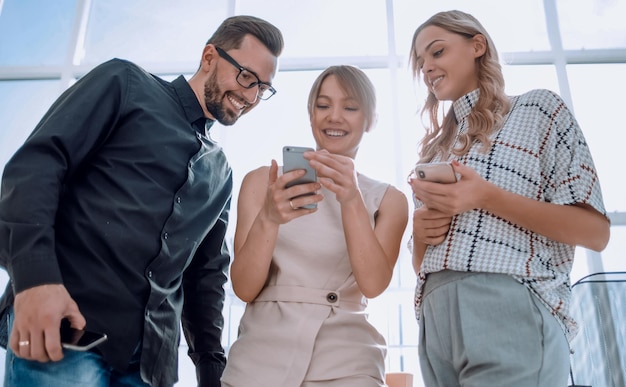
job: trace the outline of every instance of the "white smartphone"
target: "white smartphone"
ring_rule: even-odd
[[[434,163],[417,163],[414,169],[415,176],[419,179],[432,182],[443,183],[453,183],[458,181],[456,174],[450,162],[436,162]]]
[[[291,181],[285,186],[288,188],[294,185],[315,182],[317,179],[316,171],[310,166],[309,161],[303,157],[303,153],[307,151],[314,151],[314,149],[309,147],[293,146],[283,146],[283,173],[289,172],[294,170],[303,169],[307,172],[305,175],[297,179]],[[303,208],[307,208],[311,209],[317,207],[317,203],[313,203],[304,206]],[[306,195],[312,195],[315,193],[312,192]]]
[[[68,349],[79,351],[86,351],[98,345],[107,340],[107,335],[102,333],[94,332],[87,330],[79,330],[71,327],[67,320],[63,320],[61,324],[61,331],[60,329],[62,347]]]

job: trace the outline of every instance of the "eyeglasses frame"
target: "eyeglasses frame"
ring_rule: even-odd
[[[222,48],[214,46],[219,56],[227,61],[240,71],[239,72],[236,77],[236,80],[239,85],[247,89],[251,89],[256,86],[259,87],[259,92],[257,93],[257,97],[262,100],[267,100],[273,96],[277,91],[271,84],[261,81],[256,73],[242,66],[233,58],[228,54]],[[250,84],[246,86],[239,81],[239,77],[243,71],[247,71],[256,77],[257,81]],[[261,85],[268,87],[265,90],[261,89]],[[262,95],[267,93],[267,92],[271,93],[265,97]]]

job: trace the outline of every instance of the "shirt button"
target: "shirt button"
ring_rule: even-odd
[[[166,231],[163,235],[164,240],[165,239],[168,239],[169,236],[167,232]]]
[[[176,198],[176,203],[181,203],[181,198],[179,197]]]
[[[147,275],[148,275],[149,278],[152,278],[153,274],[152,271],[148,271]]]
[[[326,297],[327,301],[331,303],[335,303],[337,301],[338,297],[336,293],[334,292],[329,292]]]

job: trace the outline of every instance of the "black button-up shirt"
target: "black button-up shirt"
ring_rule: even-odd
[[[154,386],[171,386],[177,379],[180,317],[189,346],[189,352],[203,386],[218,386],[225,359],[221,341],[224,292],[229,256],[224,239],[227,226],[232,190],[232,173],[223,151],[207,136],[210,126],[194,93],[183,76],[170,83],[149,74],[131,63],[113,59],[94,69],[65,92],[52,106],[30,136],[5,167],[0,195],[0,263],[10,274],[10,281],[2,300],[2,310],[12,304],[13,294],[37,285],[63,283],[86,318],[88,329],[108,333],[109,339],[98,348],[110,364],[120,370],[126,369],[137,345],[141,343],[141,375]]]

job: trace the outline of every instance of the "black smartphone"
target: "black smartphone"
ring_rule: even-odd
[[[436,162],[434,163],[427,163],[417,164],[414,169],[415,176],[419,179],[432,182],[443,183],[455,183],[458,179],[450,162]]]
[[[286,187],[288,188],[294,185],[315,182],[317,179],[316,171],[310,166],[309,161],[303,157],[303,153],[307,151],[314,151],[314,149],[309,147],[293,146],[283,146],[283,173],[299,169],[303,169],[306,170],[306,174],[299,178],[289,182]],[[302,207],[311,209],[317,207],[317,203],[311,203]],[[313,192],[308,194],[310,195],[314,194]]]
[[[68,320],[62,320],[60,332],[62,347],[68,349],[79,351],[86,351],[94,347],[107,340],[107,335],[102,333],[95,332],[87,330],[79,330],[71,327]]]

